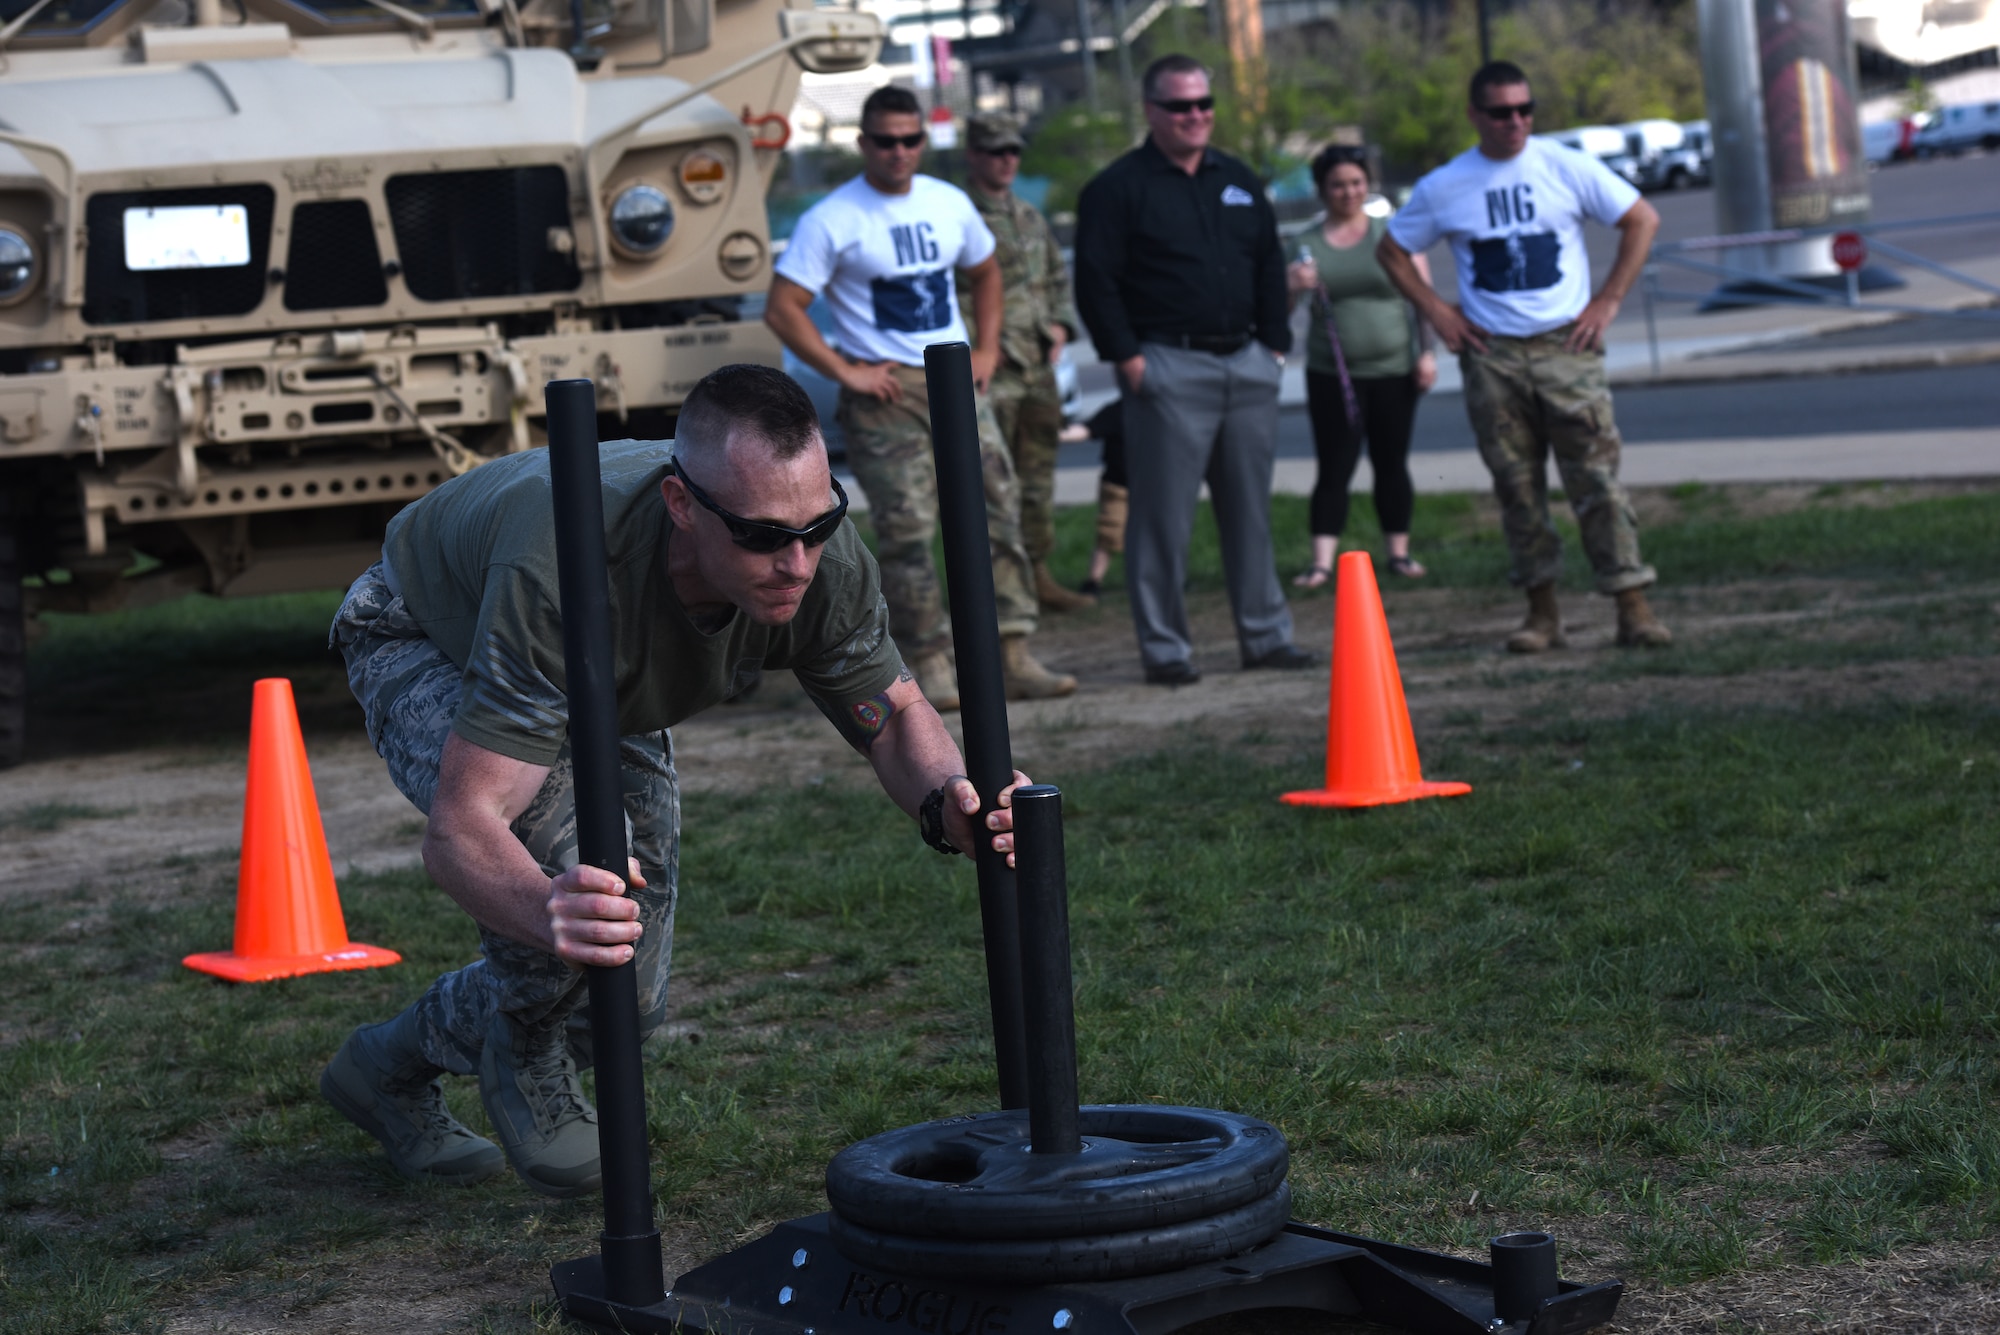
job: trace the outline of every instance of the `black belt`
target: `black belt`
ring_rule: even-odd
[[[1223,335],[1143,333],[1139,336],[1141,341],[1224,356],[1234,355],[1251,341],[1250,334]]]

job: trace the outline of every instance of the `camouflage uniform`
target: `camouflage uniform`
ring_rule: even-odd
[[[836,414],[847,443],[847,462],[869,499],[883,593],[889,607],[891,631],[906,661],[951,648],[950,623],[943,608],[932,546],[939,518],[926,377],[923,368],[890,364],[902,393],[894,403],[842,389]],[[1002,636],[1032,634],[1039,616],[1032,567],[1021,540],[1019,486],[990,405],[982,398],[976,404],[999,627]]]
[[[1510,555],[1510,581],[1527,589],[1558,579],[1562,563],[1560,540],[1549,518],[1546,463],[1553,452],[1600,593],[1611,594],[1647,587],[1656,581],[1655,571],[1641,560],[1634,511],[1617,477],[1622,443],[1614,421],[1603,352],[1569,353],[1562,346],[1574,326],[1569,325],[1530,337],[1486,336],[1490,351],[1483,354],[1468,349],[1460,355],[1466,408],[1499,502]]]
[[[379,561],[352,586],[332,625],[331,641],[345,659],[353,692],[363,706],[366,728],[398,789],[427,815],[435,795],[442,755],[459,703],[464,672],[431,641],[387,584]],[[480,924],[483,958],[438,978],[416,1003],[421,1053],[427,1061],[457,1074],[476,1075],[492,1012],[504,1010],[531,1029],[566,1022],[569,1045],[580,1069],[591,1064],[586,975],[553,955],[497,934]],[[645,928],[635,952],[642,1038],[664,1023],[677,887],[679,796],[668,731],[622,738],[621,763],[628,835],[648,886],[628,888]],[[578,863],[570,749],[566,741],[543,786],[511,828],[546,874],[555,876]]]
[[[1001,435],[1011,454],[1021,493],[1021,528],[1024,545],[1032,561],[1045,562],[1054,549],[1054,483],[1062,413],[1054,368],[1050,365],[1048,327],[1059,324],[1073,337],[1077,326],[1066,267],[1053,232],[1041,212],[1011,192],[995,198],[974,187],[967,192],[995,237],[1005,296],[1000,343],[1002,356],[988,393]]]

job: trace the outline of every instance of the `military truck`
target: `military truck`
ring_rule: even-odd
[[[841,73],[874,63],[882,36],[872,15],[782,0],[226,0],[71,0],[0,0],[0,627],[0,764],[18,761],[23,740],[25,609],[100,610],[199,591],[228,596],[342,586],[375,559],[386,520],[402,505],[485,460],[540,444],[540,388],[550,378],[593,377],[607,434],[666,435],[683,394],[706,372],[734,360],[780,364],[781,350],[760,322],[739,319],[738,300],[767,286],[771,251],[763,203],[802,69]]]

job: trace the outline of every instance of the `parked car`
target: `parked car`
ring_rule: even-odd
[[[1956,154],[1975,147],[1991,151],[2000,149],[2000,102],[1961,104],[1939,108],[1933,113],[1929,122],[1916,133],[1913,147],[1917,156],[1926,157],[1941,153]]]
[[[1688,152],[1686,131],[1678,123],[1661,119],[1649,119],[1624,124],[1614,127],[1624,136],[1627,154],[1633,162],[1632,180],[1643,189],[1678,189],[1693,183],[1700,164],[1699,154]]]
[[[1618,128],[1607,126],[1583,126],[1552,132],[1545,137],[1569,147],[1596,156],[1615,172],[1635,185],[1640,185],[1638,162],[1626,135]]]
[[[1660,175],[1660,185],[1667,189],[1679,189],[1709,183],[1712,177],[1714,147],[1709,122],[1701,120],[1681,124],[1682,142],[1679,148],[1666,155]]]

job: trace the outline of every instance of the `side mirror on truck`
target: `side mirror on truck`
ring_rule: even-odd
[[[877,61],[885,33],[878,17],[866,12],[813,9],[787,9],[779,12],[780,31],[787,42],[792,44],[792,57],[806,71],[819,74],[849,73],[866,68]]]

